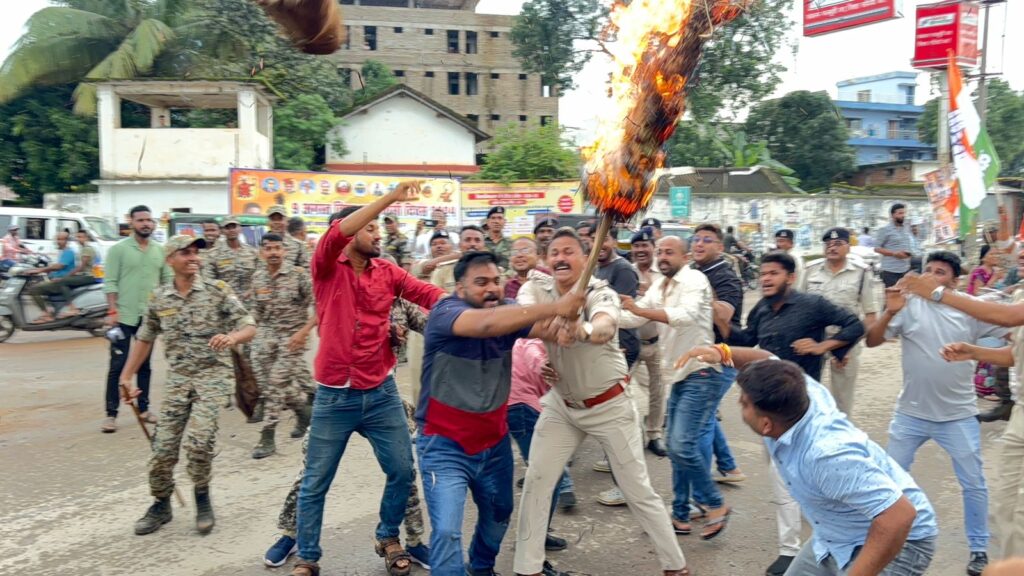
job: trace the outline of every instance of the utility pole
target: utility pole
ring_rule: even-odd
[[[982,0],[982,9],[984,12],[984,29],[982,35],[981,60],[979,76],[978,97],[978,105],[977,105],[979,116],[983,125],[985,124],[987,111],[987,79],[988,75],[987,70],[988,40],[989,32],[989,13],[992,5],[1004,3],[1007,0]]]

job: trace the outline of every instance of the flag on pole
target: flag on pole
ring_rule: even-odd
[[[1000,169],[999,160],[968,92],[965,88],[954,54],[950,50],[948,70],[949,94],[949,109],[948,124],[950,135],[950,147],[957,179],[960,204],[960,237],[964,238],[968,232],[973,232],[975,228],[975,214],[990,188],[994,185]]]

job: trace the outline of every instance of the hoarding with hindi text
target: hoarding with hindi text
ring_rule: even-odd
[[[916,10],[915,25],[914,56],[911,64],[916,68],[933,69],[945,69],[948,64],[950,51],[952,51],[958,64],[965,67],[977,67],[978,59],[979,10],[977,5],[968,1],[956,1],[919,5]]]
[[[804,25],[804,36],[815,36],[901,17],[899,0],[803,0]]]
[[[497,206],[503,206],[506,211],[506,235],[513,236],[532,234],[536,214],[552,214],[557,218],[558,214],[580,213],[583,209],[583,197],[579,190],[580,181],[563,181],[503,184],[498,182],[483,182],[465,181],[461,185],[462,199],[462,220],[464,224],[483,222],[491,208]]]

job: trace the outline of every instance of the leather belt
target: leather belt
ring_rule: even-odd
[[[567,400],[563,400],[567,406],[573,408],[580,408],[581,406],[585,408],[592,408],[610,400],[625,392],[625,386],[621,383],[617,383],[598,395],[584,400],[580,403],[571,402]]]
[[[653,338],[649,339],[646,340],[642,339],[640,341],[642,345],[651,345],[656,344],[659,340],[659,336],[654,336]]]

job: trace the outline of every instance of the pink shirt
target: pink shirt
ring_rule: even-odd
[[[539,412],[541,411],[540,398],[550,390],[549,384],[545,381],[542,375],[542,369],[548,362],[548,356],[544,343],[539,339],[528,339],[524,338],[518,340],[513,348],[512,357],[511,389],[508,402],[509,406],[516,404],[527,404]]]

